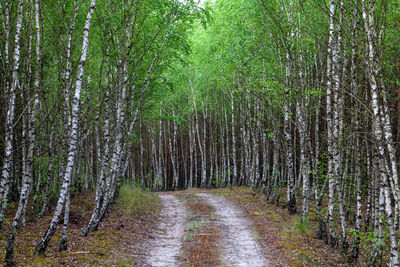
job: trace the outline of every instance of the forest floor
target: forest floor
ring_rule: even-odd
[[[90,192],[80,192],[71,200],[70,221],[68,232],[68,249],[64,252],[58,252],[61,224],[52,239],[44,256],[32,257],[35,247],[49,225],[52,213],[47,213],[45,217],[33,220],[27,219],[27,225],[18,231],[15,243],[15,260],[17,266],[128,266],[137,264],[142,255],[141,244],[146,240],[159,215],[160,203],[156,194],[145,192],[139,189],[133,188],[127,190],[124,194],[120,193],[120,197],[114,206],[113,210],[100,224],[99,229],[85,237],[81,236],[82,231],[89,221],[93,206],[94,194]],[[0,236],[0,247],[4,248],[12,217],[15,213],[15,205],[11,204],[7,212],[3,230]],[[0,252],[0,266],[4,266],[4,258],[5,252],[3,248]]]
[[[44,218],[33,221],[28,220],[27,225],[19,230],[16,240],[15,258],[18,266],[194,266],[348,266],[344,258],[339,251],[331,248],[320,240],[315,239],[317,220],[311,211],[308,231],[299,230],[298,216],[288,214],[287,210],[267,202],[264,195],[255,193],[250,187],[219,189],[194,189],[164,193],[152,193],[130,188],[127,192],[121,192],[121,196],[114,206],[114,210],[102,221],[98,230],[83,238],[80,234],[88,221],[93,207],[93,193],[85,192],[79,194],[72,199],[70,225],[68,230],[69,244],[67,252],[58,252],[60,236],[59,229],[53,238],[45,255],[38,257],[32,257],[35,246],[46,229],[51,218],[51,213]],[[4,247],[11,219],[6,222],[0,238],[0,246]],[[11,218],[15,207],[10,207],[7,218]],[[0,258],[4,259],[4,251],[0,251]]]

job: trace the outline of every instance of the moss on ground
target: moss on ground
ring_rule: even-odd
[[[58,247],[60,239],[60,224],[45,254],[41,256],[33,257],[34,248],[47,228],[51,219],[52,214],[47,214],[43,219],[28,220],[26,227],[21,228],[16,237],[15,246],[15,258],[17,266],[124,266],[131,266],[140,259],[128,255],[139,247],[143,240],[148,238],[148,233],[156,221],[160,208],[160,203],[157,194],[137,188],[123,186],[119,195],[119,199],[113,207],[113,211],[107,215],[101,223],[98,230],[85,237],[81,237],[81,232],[89,221],[94,200],[94,192],[85,192],[79,193],[72,199],[70,213],[70,222],[68,230],[68,250],[64,252],[59,252]],[[0,246],[4,248],[10,225],[10,219],[5,222],[3,232],[0,236]],[[16,208],[7,210],[6,218],[12,218]],[[5,254],[4,250],[0,250],[0,266],[3,262]],[[122,265],[123,261],[128,265]]]

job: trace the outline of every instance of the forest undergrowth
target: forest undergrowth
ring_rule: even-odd
[[[141,257],[140,246],[147,237],[158,215],[160,208],[160,203],[157,195],[133,186],[122,185],[117,201],[114,204],[113,211],[107,215],[100,225],[98,230],[85,237],[81,235],[83,229],[89,220],[93,206],[92,200],[94,192],[86,191],[78,193],[71,201],[70,224],[68,231],[68,251],[58,252],[61,230],[58,230],[50,243],[49,248],[44,255],[32,257],[37,242],[51,219],[51,211],[47,213],[42,219],[28,220],[26,225],[16,239],[15,260],[17,266],[131,266]],[[0,246],[4,246],[7,239],[6,230],[0,237]],[[6,220],[4,224],[5,230],[9,229],[11,220]],[[11,208],[7,211],[11,215],[16,209],[15,205],[11,204]],[[4,253],[2,249],[0,256],[3,260]],[[1,260],[0,265],[5,264]],[[13,216],[6,216],[8,219]]]

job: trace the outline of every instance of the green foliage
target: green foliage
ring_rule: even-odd
[[[225,181],[222,179],[222,175],[218,173],[215,173],[213,176],[212,181],[212,185],[217,188],[221,187],[221,185],[223,185]]]
[[[136,260],[132,258],[128,258],[124,259],[120,259],[117,261],[118,267],[128,267],[133,265],[137,263],[137,260]]]
[[[360,238],[360,245],[363,249],[367,250],[371,250],[373,246],[381,247],[384,250],[389,241],[389,232],[385,229],[382,234],[382,238],[379,238],[379,234],[378,230],[368,229],[364,232],[357,231],[356,229],[352,228],[348,228],[347,231],[356,238],[357,234]]]
[[[118,201],[126,212],[129,214],[144,214],[148,213],[159,204],[159,199],[153,194],[147,190],[142,188],[143,187],[136,186],[129,184],[123,184],[120,189]]]
[[[192,240],[193,236],[197,235],[200,230],[202,229],[202,225],[204,224],[204,220],[200,221],[201,222],[194,220],[196,221],[191,221],[187,223],[185,232],[185,239],[189,241]]]
[[[300,215],[296,217],[291,226],[291,231],[295,233],[303,234],[307,234],[310,233],[310,228],[308,220],[308,217],[305,217]]]

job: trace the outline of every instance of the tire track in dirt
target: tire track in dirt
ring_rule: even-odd
[[[205,201],[189,191],[185,193],[185,203],[188,214],[183,244],[183,254],[185,258],[185,266],[190,267],[222,266],[220,256],[219,242],[221,235],[220,230],[215,219],[215,209],[210,205],[204,202]]]
[[[215,215],[217,218],[223,236],[221,241],[222,243],[223,251],[222,260],[226,266],[230,266],[245,267],[249,266],[256,267],[264,267],[270,265],[261,252],[261,246],[254,240],[252,226],[250,222],[246,219],[241,210],[237,208],[231,203],[222,197],[215,196],[207,193],[199,193],[196,195],[200,197],[207,203],[215,208]]]
[[[184,232],[187,213],[184,204],[178,200],[176,196],[169,194],[160,194],[159,196],[162,202],[163,207],[160,216],[160,222],[157,228],[158,230],[153,239],[148,246],[149,250],[149,255],[146,262],[146,266],[159,267],[165,267],[178,266],[182,265],[181,253],[182,247],[181,239]]]

